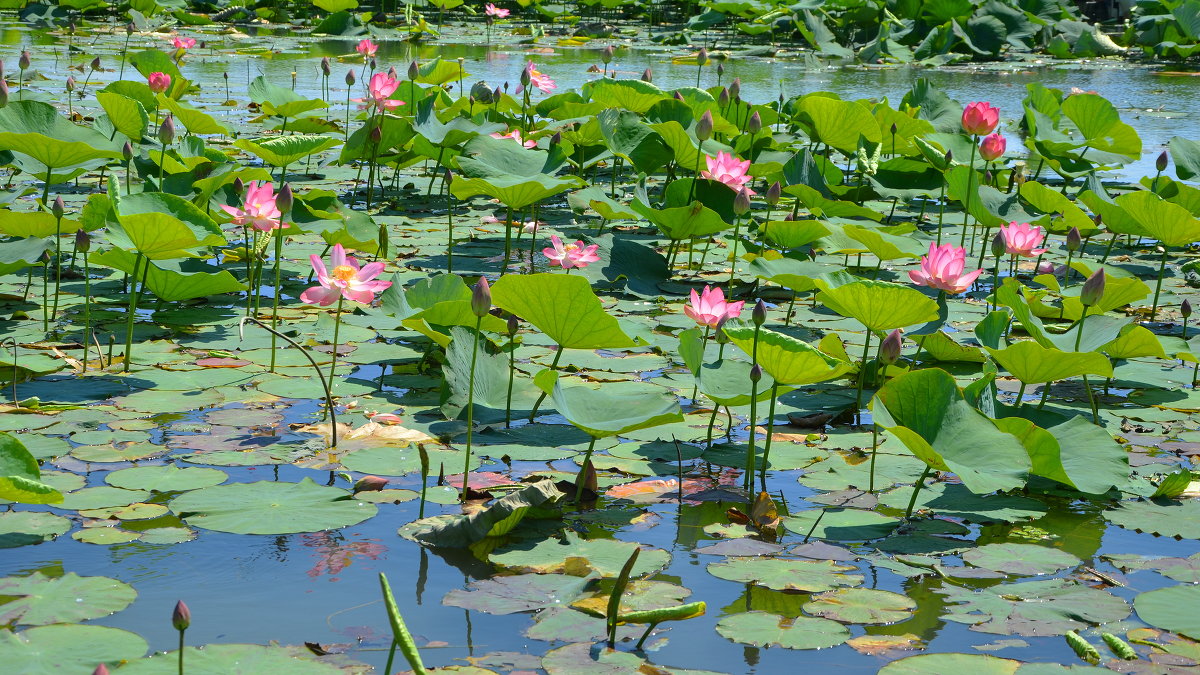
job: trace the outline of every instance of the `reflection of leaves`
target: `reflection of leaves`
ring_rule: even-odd
[[[808,614],[848,623],[870,624],[885,624],[894,623],[909,618],[916,607],[916,603],[906,596],[888,591],[868,589],[844,588],[819,594],[803,607]]]
[[[1089,624],[1102,623],[1121,619],[1129,614],[1129,607],[1124,601],[1106,592],[1061,579],[1003,584],[978,591],[955,587],[944,590],[948,602],[956,605],[943,618],[970,625],[972,630],[988,633],[1028,636],[1062,635],[1068,631],[1086,628]]]
[[[1148,558],[1136,555],[1104,555],[1103,558],[1124,571],[1153,570],[1169,578],[1186,583],[1200,583],[1200,552],[1186,558],[1174,557]]]

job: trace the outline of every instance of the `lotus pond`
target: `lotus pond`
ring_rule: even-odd
[[[776,10],[750,3],[597,6],[401,6],[379,17],[324,0],[282,22],[283,3],[180,6],[135,1],[114,24],[104,3],[32,4],[1,21],[0,167],[0,671],[7,673],[785,673],[1182,673],[1200,670],[1200,424],[1197,242],[1200,238],[1200,104],[1187,67],[1152,59],[1190,57],[1199,2],[1141,5],[1123,33],[1085,22],[1069,5],[897,3],[881,24],[842,4]]]

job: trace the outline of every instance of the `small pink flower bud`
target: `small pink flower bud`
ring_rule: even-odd
[[[486,277],[481,276],[473,288],[471,303],[472,312],[479,318],[482,318],[490,312],[491,306],[491,291]]]
[[[190,625],[191,616],[190,611],[186,604],[180,599],[175,607],[172,616],[172,624],[177,631],[185,631]]]

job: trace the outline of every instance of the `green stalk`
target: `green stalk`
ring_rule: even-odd
[[[588,448],[587,449],[583,463],[581,466],[585,468],[589,466],[596,440],[596,436],[591,436]],[[574,502],[577,506],[580,502],[582,494],[582,482],[577,479],[574,500]]]
[[[276,335],[293,346],[302,353],[309,362],[324,390],[326,404],[331,420],[331,448],[336,451],[337,445],[337,427],[336,416],[331,389],[331,383],[322,375],[320,367],[310,353],[289,337],[285,335],[278,333],[264,323],[253,317],[245,317],[239,323],[239,331],[244,330],[244,324],[248,321]]]
[[[1098,407],[1087,374],[1083,374],[1083,381],[1088,395],[1089,401],[1093,416],[1093,423],[1099,426]],[[1075,342],[1074,351],[1078,352],[1081,341],[1084,325],[1084,321],[1087,317],[1088,306],[1084,306],[1084,313],[1078,322],[1077,327],[1077,333]],[[1024,384],[1021,385],[1023,390]]]
[[[385,606],[393,634],[393,641],[399,645],[401,652],[405,657],[413,671],[414,675],[427,675],[427,671],[423,663],[416,645],[402,618],[385,575],[380,573],[380,582]]]
[[[61,280],[61,258],[62,254],[61,247],[61,216],[56,218],[55,242],[55,283],[53,307],[51,314],[57,321]]]
[[[738,241],[740,237],[740,228],[742,220],[740,216],[735,219],[735,229],[732,247],[731,272],[726,294],[731,297],[733,293],[733,286],[736,275],[736,271],[738,255],[737,251],[738,247]]]
[[[339,345],[338,338],[340,326],[340,316],[344,299],[344,296],[339,295],[337,306],[335,312],[335,326],[333,338],[333,348],[331,354],[331,363],[329,369],[328,379],[331,388],[333,382]]]
[[[515,339],[515,334],[510,339],[509,368],[509,373],[506,397],[505,428],[511,428],[511,408],[515,371],[515,350],[516,346]]]
[[[964,217],[963,230],[960,236],[960,247],[964,247],[967,230],[969,223],[969,211],[972,192],[972,187],[974,180],[974,173],[973,162],[976,150],[977,142],[977,136],[972,135],[972,145],[969,164],[967,164],[968,172],[967,194],[964,203]]]
[[[547,395],[544,391],[538,398],[528,419],[531,423],[535,419],[538,409],[547,396]],[[558,363],[565,349],[559,345],[553,360],[550,369],[557,370]]]
[[[705,325],[705,330],[702,341],[701,360],[701,365],[703,365],[703,360],[710,334],[710,327]],[[694,385],[694,386],[691,398],[694,403],[698,395],[698,379]]]
[[[453,274],[453,250],[454,246],[453,225],[452,195],[450,191],[450,186],[446,184],[447,206],[448,231],[447,252],[447,274]]]
[[[866,378],[867,362],[869,351],[871,332],[871,328],[866,328],[865,333],[865,337],[859,376],[856,387],[855,414],[856,419],[860,418],[861,404],[861,397]]]
[[[915,486],[906,509],[905,516],[906,519],[911,518],[917,497],[923,486],[925,480],[931,472],[931,467],[926,465],[920,477],[914,485]]]
[[[778,393],[778,383],[774,381],[771,391],[771,395],[768,413],[768,422],[764,444],[764,459],[760,473],[760,481],[765,492],[766,487],[765,480],[772,440],[774,425],[775,410]]]
[[[277,328],[279,303],[281,292],[281,278],[280,263],[282,255],[283,236],[282,221],[280,221],[281,226],[275,233],[274,287],[273,308],[271,327],[273,330]],[[274,333],[272,333],[270,368],[270,372],[274,373],[276,364],[276,338]]]
[[[872,445],[871,460],[869,474],[869,485],[868,492],[874,494],[875,473],[878,442],[878,425],[872,421]]]
[[[469,373],[467,416],[467,435],[466,454],[462,479],[461,501],[467,501],[468,479],[472,449],[473,425],[473,402],[474,380],[478,351],[479,335],[482,317],[477,317],[475,332],[473,336],[472,359]]]
[[[178,667],[178,675],[184,675],[184,654],[185,634],[185,630],[179,630]]]
[[[1165,268],[1167,260],[1168,250],[1164,244],[1164,249],[1160,263],[1160,268],[1157,280],[1150,319],[1151,323],[1155,320],[1162,284],[1165,272]]]
[[[139,251],[135,257],[135,266],[131,278],[131,285],[129,291],[129,302],[127,312],[126,327],[125,360],[123,366],[123,372],[129,372],[131,357],[132,342],[134,322],[138,299],[137,280],[142,261],[142,255]]]
[[[507,273],[510,264],[511,248],[512,207],[507,207],[507,212],[505,226],[505,233],[504,260],[500,275],[502,276]]]
[[[90,332],[90,268],[88,254],[86,250],[83,254],[85,281],[84,325],[84,333],[83,337],[84,353],[83,363],[84,371],[86,371],[90,346],[89,342]]]
[[[751,393],[748,448],[747,454],[746,469],[744,480],[746,491],[752,489],[753,477],[755,470],[755,453],[757,406],[758,382],[755,378],[751,377]],[[757,365],[757,349],[761,327],[756,325],[753,337],[752,348],[752,366]]]

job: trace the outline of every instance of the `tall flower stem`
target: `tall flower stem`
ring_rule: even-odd
[[[1099,426],[1098,406],[1088,378],[1087,374],[1083,374],[1083,382],[1088,395],[1090,405],[1093,416],[1093,423]],[[1074,351],[1079,352],[1084,325],[1084,321],[1087,317],[1088,306],[1084,306],[1083,313],[1076,326],[1076,337]],[[1024,388],[1024,384],[1022,384],[1022,389]]]
[[[535,419],[538,409],[547,396],[546,392],[543,391],[535,403],[528,419],[531,423]],[[565,350],[563,347],[559,346],[550,367],[553,370],[557,370],[559,361]]]
[[[582,466],[585,471],[590,464],[590,462],[593,452],[595,443],[597,439],[595,436],[591,436]],[[579,504],[582,494],[583,480],[576,480],[575,489],[574,503]]]
[[[975,172],[973,165],[974,158],[977,148],[977,136],[972,135],[972,145],[969,162],[966,166],[968,170],[966,194],[964,201],[964,217],[963,230],[960,236],[959,247],[965,247],[965,240],[970,217],[970,205]],[[986,241],[983,245],[986,246]]]
[[[55,243],[55,282],[53,306],[51,316],[57,319],[61,281],[61,260],[62,256],[61,243],[61,230],[62,216],[60,214],[56,216]]]
[[[500,274],[502,276],[507,273],[510,264],[511,248],[512,212],[512,208],[507,206],[507,212],[505,224],[505,240],[503,264]]]
[[[331,354],[331,360],[328,376],[330,387],[332,387],[339,347],[339,341],[340,317],[345,296],[339,295],[335,313],[335,325],[333,337],[333,348]]]
[[[875,473],[878,442],[878,426],[872,419],[872,447],[869,474],[869,483],[868,492],[873,494],[875,489]]]
[[[921,475],[914,485],[914,488],[907,506],[905,514],[905,518],[911,518],[917,497],[924,484],[925,480],[931,472],[931,467],[926,465]]]
[[[138,300],[138,294],[137,283],[143,260],[143,255],[139,251],[135,257],[135,264],[133,272],[130,278],[129,299],[126,321],[126,336],[124,356],[123,372],[129,372],[131,357],[133,330]],[[149,260],[145,264],[149,266]]]
[[[467,436],[466,451],[462,481],[461,501],[466,502],[468,490],[468,481],[472,451],[473,429],[473,406],[474,378],[479,348],[479,340],[482,317],[477,317],[475,332],[472,336],[473,342],[471,363],[469,373],[467,413]]]
[[[735,219],[735,227],[732,247],[731,272],[726,293],[731,299],[733,296],[733,288],[736,274],[738,255],[738,242],[740,238],[740,228],[743,220],[740,216]]]
[[[1150,320],[1152,323],[1155,319],[1163,280],[1167,261],[1168,251],[1167,247],[1163,245],[1163,253],[1160,262],[1160,267],[1157,279]]]
[[[90,276],[89,253],[85,250],[83,253],[83,258],[85,289],[84,318],[83,344],[84,350],[83,367],[86,372],[90,345],[90,306],[91,302],[90,295]]]
[[[513,389],[515,373],[515,354],[516,344],[514,335],[510,337],[509,354],[509,368],[506,399],[505,428],[511,428],[512,393]]]
[[[281,273],[280,266],[282,255],[283,237],[283,222],[280,221],[281,227],[275,231],[274,276],[273,308],[271,326],[273,330],[272,334],[270,368],[270,372],[274,373],[276,364],[276,337],[274,331],[277,327],[278,319],[278,312],[281,293]]]
[[[450,184],[447,180],[446,185],[447,215],[448,228],[447,231],[447,274],[453,274],[453,251],[454,245],[453,222],[453,210],[452,195],[450,191]]]
[[[778,382],[773,382],[771,390],[768,412],[768,421],[766,431],[766,437],[764,443],[764,456],[761,470],[760,471],[760,482],[764,492],[766,488],[766,472],[769,461],[769,454],[771,449],[773,432],[775,421],[775,413],[778,394]]]
[[[755,371],[751,370],[751,394],[748,444],[744,482],[745,488],[748,492],[752,487],[756,461],[755,450],[757,415],[758,379],[755,375]],[[752,368],[757,367],[757,350],[761,326],[756,324],[752,344]]]
[[[865,381],[866,380],[867,362],[869,351],[871,332],[871,328],[866,328],[860,371],[856,387],[855,412],[855,418],[858,419],[861,415],[861,399]]]
[[[705,326],[705,331],[702,339],[701,360],[701,365],[703,365],[703,361],[710,335],[710,330],[708,326]],[[692,395],[691,397],[694,403],[698,395],[698,378],[694,385]]]

